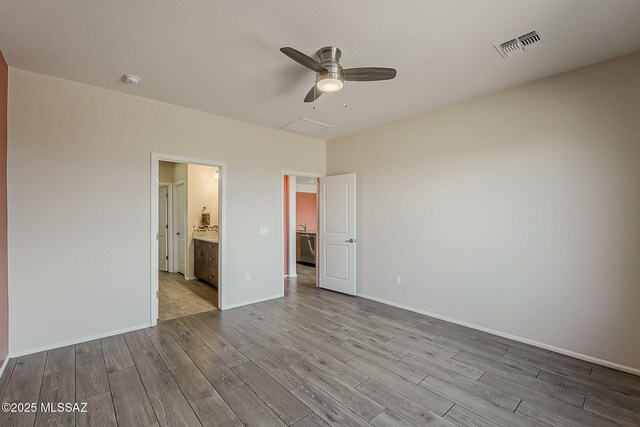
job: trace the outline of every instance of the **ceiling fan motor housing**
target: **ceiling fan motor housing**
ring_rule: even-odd
[[[323,48],[318,51],[318,55],[321,63],[328,71],[327,73],[317,73],[316,82],[326,79],[337,79],[344,82],[344,74],[343,69],[339,62],[341,55],[340,48],[329,46]]]

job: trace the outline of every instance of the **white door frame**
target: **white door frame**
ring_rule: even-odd
[[[167,219],[168,223],[167,236],[167,272],[173,272],[173,230],[173,183],[159,182],[158,184],[158,188],[164,187],[168,187],[168,200]]]
[[[285,257],[284,253],[285,241],[284,235],[285,217],[286,219],[284,205],[285,197],[289,197],[285,190],[284,181],[284,176],[293,176],[319,179],[325,175],[315,173],[303,172],[299,172],[287,170],[281,170],[281,200],[280,204],[281,216],[281,224],[283,224],[283,228],[281,234],[281,260],[280,264],[281,268],[282,286],[282,290],[281,294],[284,295],[285,281]],[[296,232],[296,220],[292,221],[290,216],[289,226],[290,240],[292,235],[295,241]],[[316,251],[316,287],[318,284],[318,276],[319,266],[318,251]],[[319,220],[319,202],[316,206]],[[290,252],[295,249],[290,246],[289,249]],[[316,248],[318,244],[316,236]],[[316,197],[318,197],[318,193],[316,191]],[[316,231],[318,228],[316,223],[316,225]]]
[[[159,276],[158,263],[158,242],[157,238],[158,220],[158,206],[159,162],[163,161],[219,167],[219,191],[218,195],[219,201],[219,252],[220,278],[218,286],[218,305],[219,309],[225,309],[227,263],[226,233],[226,162],[157,153],[151,152],[150,183],[151,195],[150,226],[150,250],[151,254],[150,273],[150,301],[151,305],[150,316],[150,326],[156,326],[158,317]]]
[[[186,234],[188,227],[188,192],[187,181],[182,180],[172,183],[172,190],[179,186],[183,186],[185,206],[183,205],[185,225],[184,223],[185,232]],[[178,254],[179,250],[179,239],[174,232],[172,235],[172,246],[176,256],[173,261],[172,267],[174,272],[179,272],[179,258]],[[188,245],[187,239],[185,236],[185,251],[184,255],[185,259],[185,279],[187,279],[187,268],[189,260],[187,255]],[[177,219],[179,216],[177,210],[179,207],[172,204],[172,212],[173,218]],[[179,231],[179,227],[174,225],[174,230]],[[176,197],[176,203],[177,201],[177,195]]]
[[[285,213],[285,218],[289,218],[289,222],[284,224],[285,229],[288,231],[288,249],[288,259],[284,259],[288,268],[284,269],[289,273],[285,277],[297,277],[296,264],[297,259],[296,255],[297,251],[296,244],[297,240],[296,227],[296,215],[297,207],[296,192],[292,190],[297,186],[297,180],[295,175],[286,175],[288,178],[288,186],[285,190],[284,198],[288,200],[288,213]]]

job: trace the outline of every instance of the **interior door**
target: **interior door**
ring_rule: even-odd
[[[159,188],[158,201],[158,207],[159,211],[158,220],[158,262],[159,270],[168,271],[168,208],[169,210],[168,201],[168,186],[163,186]]]
[[[353,173],[320,178],[320,201],[319,235],[319,287],[352,295],[356,295],[356,175]]]
[[[184,275],[186,270],[186,238],[187,234],[186,225],[186,191],[184,183],[175,184],[175,192],[174,196],[175,204],[174,218],[176,218],[175,222],[176,238],[176,250],[174,253],[177,259],[177,271]]]

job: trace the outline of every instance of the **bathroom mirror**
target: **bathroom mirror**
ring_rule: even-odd
[[[203,207],[201,218],[201,225],[204,226],[208,226],[211,224],[210,219],[210,211],[205,207]]]

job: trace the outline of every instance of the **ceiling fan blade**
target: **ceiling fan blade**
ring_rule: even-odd
[[[312,102],[319,98],[323,93],[323,92],[318,89],[316,85],[314,85],[309,91],[306,96],[304,100],[304,102]]]
[[[299,51],[293,48],[289,47],[284,47],[280,49],[280,51],[295,61],[304,66],[318,73],[327,73],[328,71],[321,63]]]
[[[395,78],[397,71],[392,68],[370,67],[362,67],[360,68],[352,68],[344,70],[344,78],[348,81],[370,81],[389,80]]]

